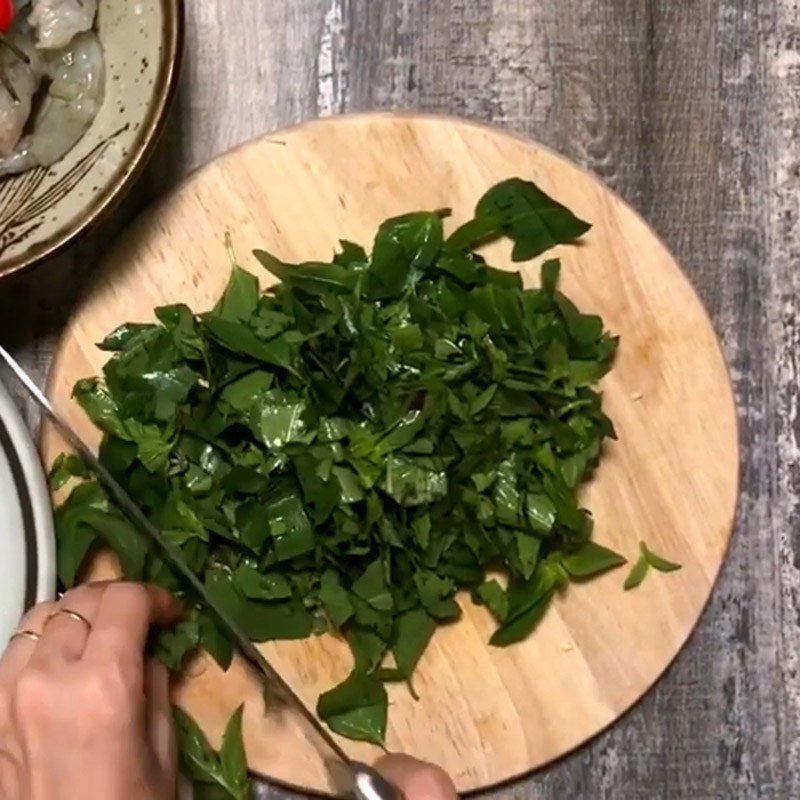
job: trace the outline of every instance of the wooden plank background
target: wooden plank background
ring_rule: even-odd
[[[559,763],[492,796],[530,799],[597,798],[777,798],[800,797],[800,227],[800,14],[796,0],[248,0],[189,0],[185,72],[167,133],[143,180],[112,221],[47,268],[0,285],[0,338],[43,381],[55,339],[97,255],[131,215],[189,171],[229,147],[265,131],[313,117],[374,108],[421,108],[487,121],[540,140],[596,172],[644,214],[682,262],[709,308],[729,359],[739,405],[742,440],[742,496],[735,540],[718,588],[692,641],[657,687],[610,731]],[[260,797],[286,795],[262,786]]]

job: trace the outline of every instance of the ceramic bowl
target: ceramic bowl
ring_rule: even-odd
[[[23,420],[9,394],[0,383],[0,533],[0,650],[1,654],[9,638],[16,629],[23,612],[35,603],[54,598],[56,580],[55,545],[50,496],[35,448]]]
[[[97,26],[106,57],[106,92],[101,110],[88,131],[75,147],[59,163],[0,180],[0,276],[28,268],[55,254],[100,220],[121,199],[143,167],[161,131],[175,88],[181,55],[183,34],[183,0],[100,0]]]

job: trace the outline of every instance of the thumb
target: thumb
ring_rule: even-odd
[[[393,754],[381,758],[376,765],[377,770],[398,789],[407,800],[456,800],[457,794],[453,781],[440,767],[418,760],[409,756],[398,754]]]

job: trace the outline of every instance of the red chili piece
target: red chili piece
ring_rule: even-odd
[[[0,0],[0,32],[5,33],[10,27],[15,15],[14,0]]]

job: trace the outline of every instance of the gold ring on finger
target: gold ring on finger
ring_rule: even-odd
[[[18,638],[26,638],[32,641],[37,642],[40,640],[41,636],[40,634],[34,631],[25,629],[18,631],[12,635],[9,641],[13,641]]]
[[[87,628],[87,632],[92,630],[92,623],[85,617],[81,614],[68,608],[59,608],[48,617],[46,624],[59,615],[64,615],[83,624]]]

